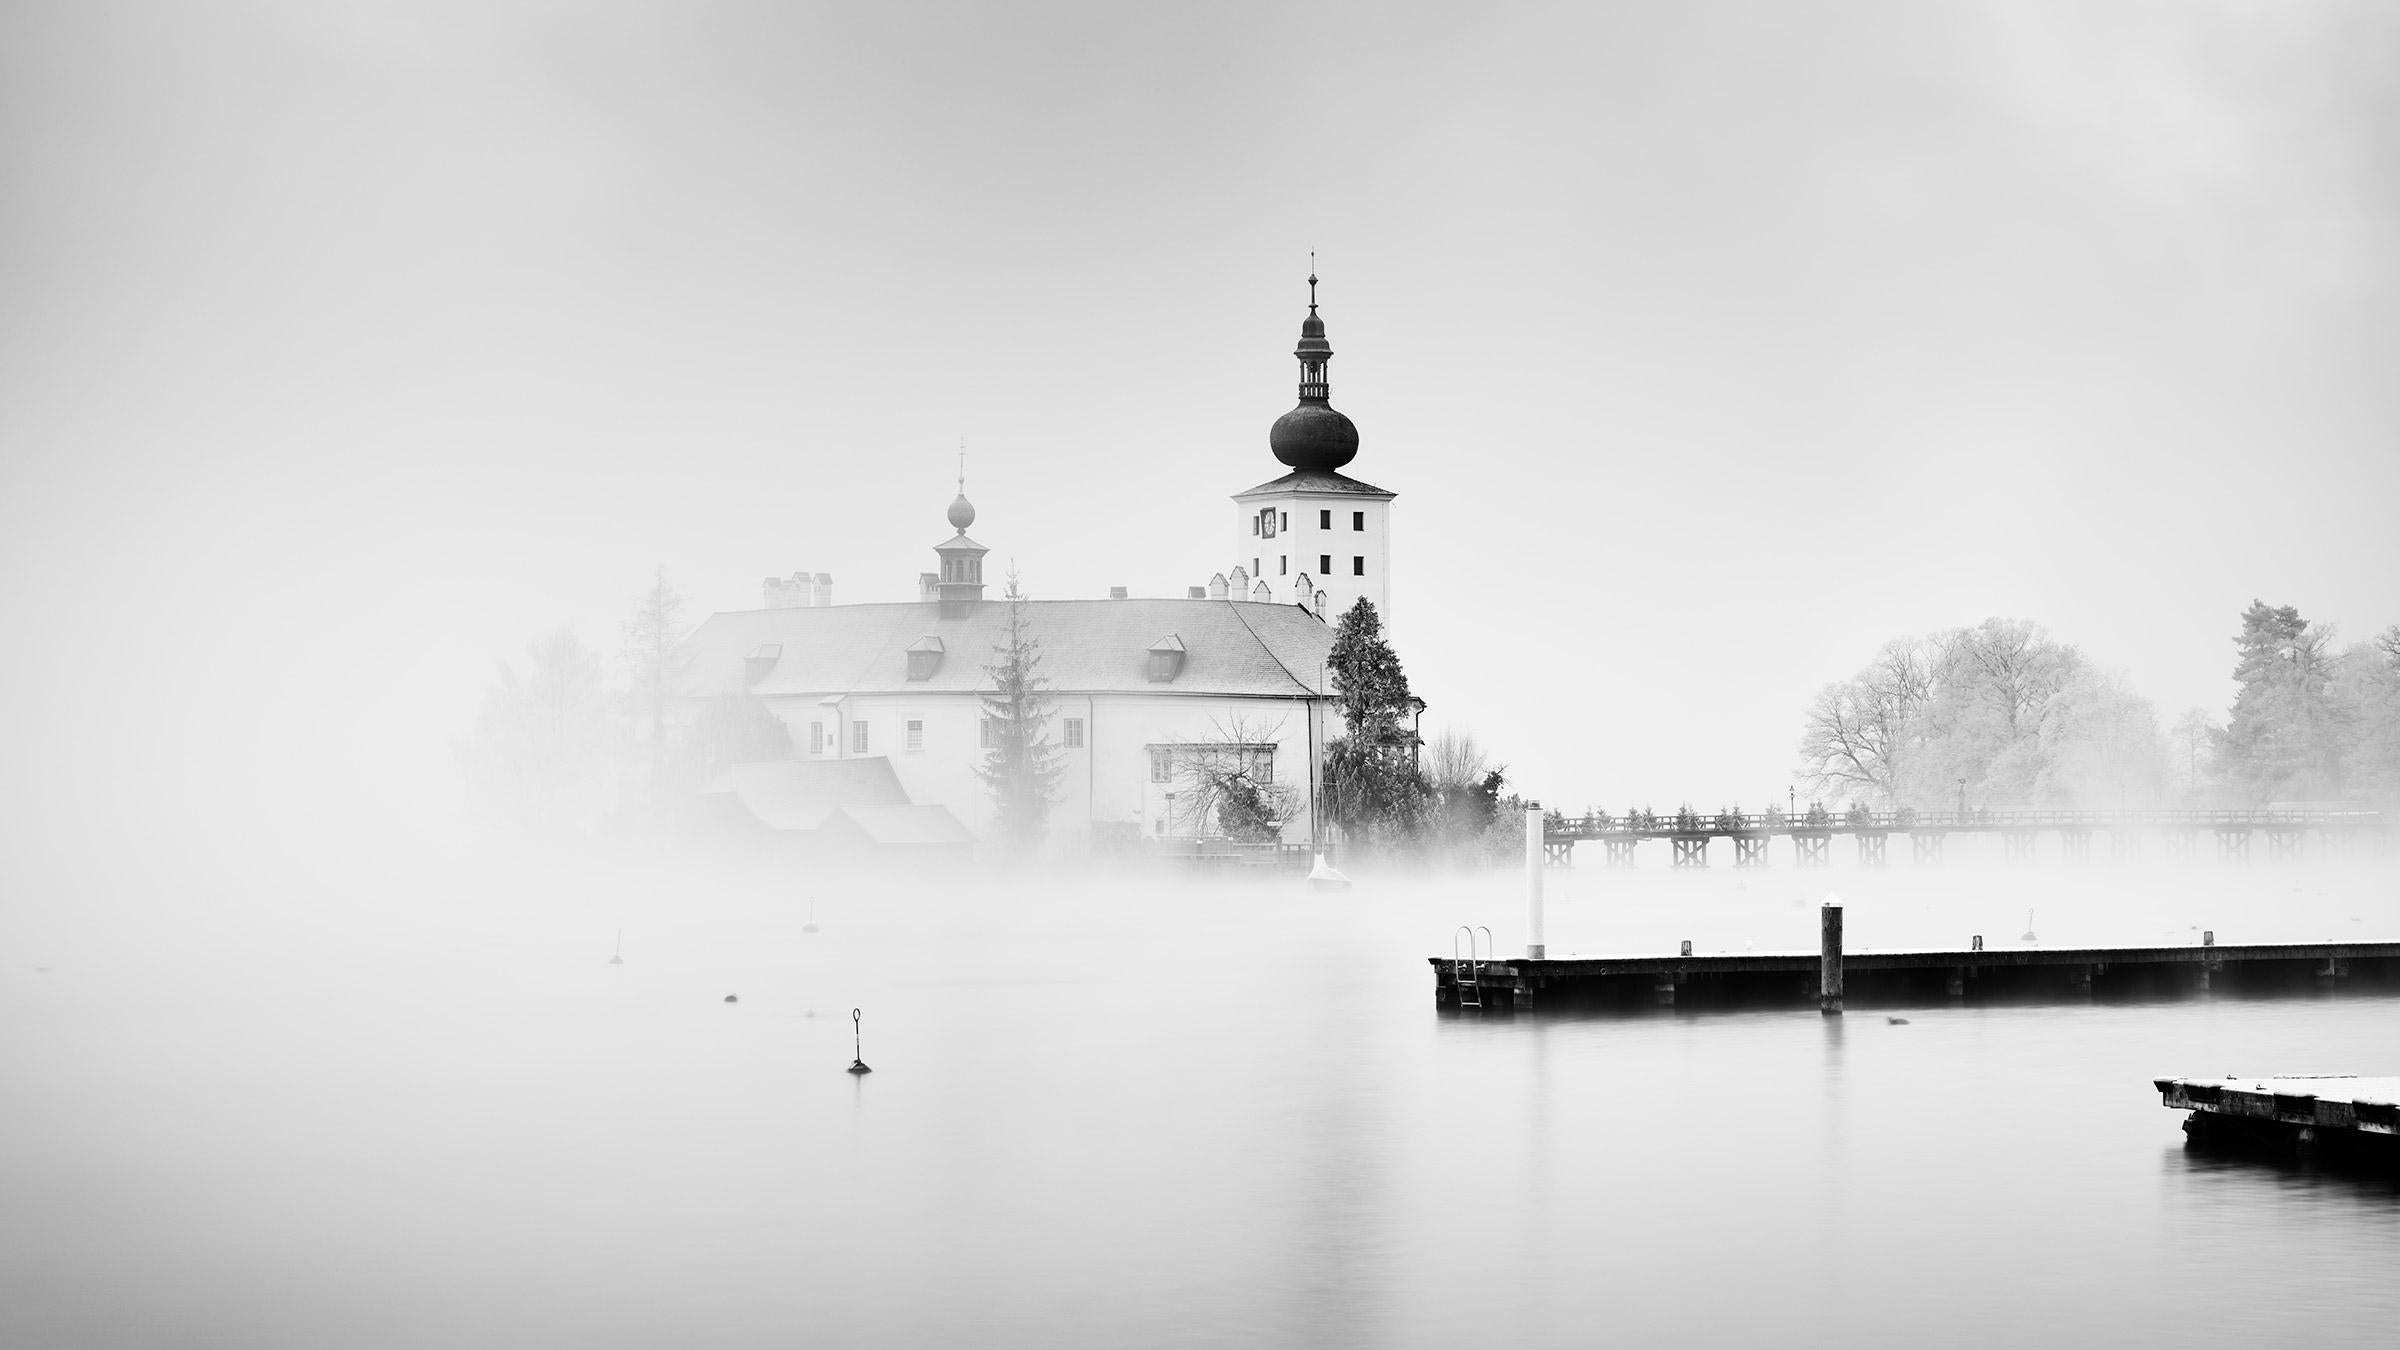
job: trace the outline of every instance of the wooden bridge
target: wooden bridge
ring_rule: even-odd
[[[1611,866],[1632,866],[1637,843],[1661,839],[1671,842],[1674,867],[1707,867],[1710,842],[1731,839],[1736,867],[1765,866],[1773,839],[1789,838],[1799,865],[1825,865],[1835,834],[1852,836],[1859,864],[1878,867],[1887,861],[1890,836],[1904,835],[1918,863],[1938,863],[1951,834],[1998,835],[2010,860],[2031,861],[2040,835],[2055,835],[2059,851],[2068,859],[2088,859],[2094,834],[2107,834],[2113,855],[2138,854],[2143,838],[2156,837],[2170,855],[2195,856],[2204,836],[2213,840],[2216,857],[2236,861],[2249,859],[2253,837],[2263,838],[2269,858],[2389,848],[2400,831],[2400,813],[2343,807],[2295,809],[1929,812],[1904,809],[1745,813],[1680,811],[1672,814],[1588,812],[1581,816],[1550,816],[1544,831],[1544,853],[1550,866],[1571,866],[1576,843],[1599,841]]]

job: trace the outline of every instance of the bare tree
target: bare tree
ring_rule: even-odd
[[[599,658],[570,630],[562,628],[530,644],[525,673],[503,662],[482,702],[471,737],[459,748],[463,764],[491,812],[519,829],[537,833],[591,827],[607,808],[613,788],[614,744],[603,704]]]
[[[1887,644],[1868,668],[1850,680],[1822,688],[1807,713],[1801,745],[1801,776],[1815,792],[1865,793],[1870,798],[1888,802],[1897,798],[1900,767],[1919,731],[1913,720],[1931,697],[1931,668],[1924,645],[1904,638]]]
[[[1274,761],[1283,721],[1268,724],[1237,716],[1212,720],[1208,739],[1174,746],[1170,762],[1175,787],[1172,830],[1200,833],[1217,832],[1244,842],[1273,842],[1306,805],[1306,794],[1280,778]]]

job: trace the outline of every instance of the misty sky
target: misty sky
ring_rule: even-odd
[[[2040,621],[2174,714],[2228,703],[2236,616],[2255,595],[2365,636],[2400,614],[2400,11],[2374,4],[1130,5],[458,4],[124,5],[78,1],[0,9],[0,515],[16,735],[0,774],[24,840],[107,807],[155,820],[342,819],[433,798],[494,663],[562,622],[605,651],[654,564],[706,611],[756,606],[763,574],[827,570],[842,601],[907,600],[932,558],[963,437],[979,538],[1039,596],[1173,595],[1231,565],[1232,493],[1277,475],[1265,429],[1291,403],[1310,249],[1318,250],[1335,401],[1363,432],[1354,474],[1395,492],[1395,633],[1432,723],[1472,729],[1525,789],[1565,804],[1761,803],[1784,792],[1806,699],[1892,638],[2006,615]]]

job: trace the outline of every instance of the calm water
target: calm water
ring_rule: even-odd
[[[2400,1002],[2382,998],[1910,1011],[1910,1025],[1800,1013],[1473,1020],[1436,1016],[1426,962],[1461,921],[1490,923],[1510,950],[1524,941],[1519,883],[1510,875],[1370,881],[1346,897],[1123,880],[1021,890],[975,880],[782,882],[628,862],[602,870],[226,881],[139,904],[119,893],[67,896],[0,929],[0,1346],[1432,1345],[2053,1343],[2392,1344],[2400,1323],[2400,1191],[2389,1183],[2190,1154],[2148,1080],[2188,1072],[2400,1071]],[[2400,875],[2387,866],[1976,869],[1573,874],[1552,883],[1553,950],[1808,948],[1821,895],[1842,892],[1853,946],[2018,936],[2065,942],[2400,936]],[[852,1005],[864,1007],[868,1079],[849,1077]],[[621,925],[627,964],[605,962]]]

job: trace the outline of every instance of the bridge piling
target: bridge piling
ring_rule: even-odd
[[[1843,1011],[1843,973],[1842,950],[1843,910],[1840,899],[1830,896],[1821,904],[1819,1008],[1822,1015],[1839,1016]]]
[[[1524,855],[1529,915],[1527,955],[1529,959],[1542,959],[1546,953],[1543,925],[1543,882],[1545,866],[1546,823],[1539,801],[1529,801],[1526,805],[1524,821]]]

